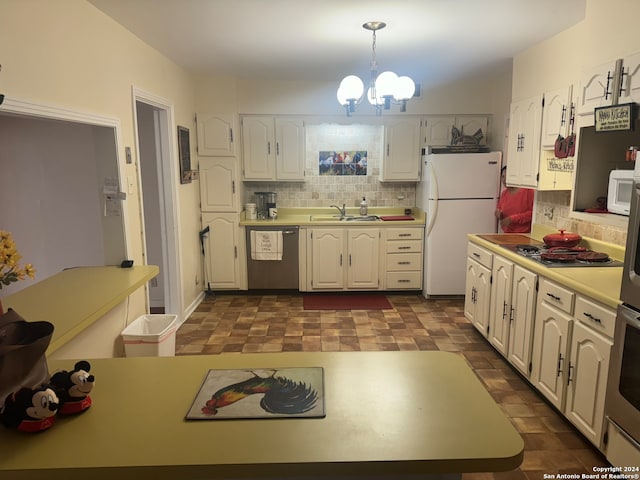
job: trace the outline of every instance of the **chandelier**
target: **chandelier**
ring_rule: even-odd
[[[363,28],[372,32],[373,39],[372,44],[372,55],[369,87],[366,94],[369,103],[376,107],[376,115],[381,115],[383,109],[389,110],[392,103],[400,105],[400,111],[405,113],[407,100],[413,97],[415,92],[415,83],[409,76],[399,76],[391,71],[385,71],[378,75],[378,68],[376,60],[376,32],[386,27],[386,22],[372,21],[363,24]],[[348,75],[341,82],[337,92],[338,102],[345,107],[347,116],[351,116],[355,109],[355,105],[361,103],[364,97],[364,83],[357,75]]]

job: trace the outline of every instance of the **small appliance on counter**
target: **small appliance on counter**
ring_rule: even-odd
[[[257,219],[274,219],[277,217],[276,196],[277,194],[274,192],[254,192],[256,197]]]

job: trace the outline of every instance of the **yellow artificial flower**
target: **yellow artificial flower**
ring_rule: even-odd
[[[26,263],[22,269],[17,263],[23,258],[18,252],[14,241],[10,232],[0,230],[0,289],[20,280],[23,280],[27,277],[34,278],[35,274],[35,270],[32,264]]]

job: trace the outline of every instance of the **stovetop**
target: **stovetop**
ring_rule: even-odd
[[[512,251],[521,256],[551,268],[557,268],[568,267],[572,268],[585,267],[623,267],[623,262],[614,259],[603,253],[593,251],[579,247],[570,248],[560,247],[547,247],[543,244],[537,245],[525,244],[519,245],[501,245],[502,247]],[[589,257],[595,257],[597,260],[590,260]]]

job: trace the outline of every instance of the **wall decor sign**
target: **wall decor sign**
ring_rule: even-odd
[[[189,129],[185,127],[179,126],[177,127],[178,137],[178,147],[180,171],[180,180],[181,184],[191,183],[193,177],[191,168],[190,149]]]
[[[286,418],[290,417],[321,418],[325,416],[324,395],[324,371],[322,367],[291,367],[293,368],[270,369],[259,368],[251,369],[213,369],[208,371],[190,409],[184,418],[191,420]]]
[[[633,130],[633,125],[634,103],[630,103],[626,104],[604,107],[599,107],[594,110],[595,120],[595,131],[598,132],[620,130]]]
[[[547,171],[564,172],[570,172],[574,170],[574,158],[566,158],[562,159],[556,158],[548,158],[547,161]]]
[[[367,151],[349,150],[351,151],[319,151],[319,175],[367,175]]]

